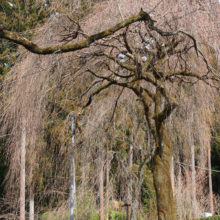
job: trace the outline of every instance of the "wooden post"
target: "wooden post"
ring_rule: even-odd
[[[129,206],[131,206],[131,204],[124,204],[124,205],[126,208],[127,214],[126,219],[129,220]]]

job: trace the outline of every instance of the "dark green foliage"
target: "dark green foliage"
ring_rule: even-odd
[[[211,147],[211,151],[212,159],[211,157],[212,169],[215,170],[220,170],[220,138],[218,129],[214,132],[213,133],[213,137]],[[219,193],[220,193],[220,173],[216,172],[212,172],[213,190],[214,192]]]
[[[27,2],[15,0],[10,2],[13,6],[10,5],[8,1],[2,1],[0,7],[0,23],[7,27],[8,30],[17,32],[21,32],[34,28],[37,24],[42,23],[43,19],[47,17],[49,15],[48,14],[43,6],[44,2],[34,0],[30,0]]]
[[[0,202],[1,204],[1,199],[4,195],[6,186],[5,177],[7,173],[9,165],[7,159],[7,157],[5,147],[5,142],[6,138],[5,138],[1,140],[0,147]],[[0,205],[0,214],[2,211],[3,208],[4,210],[4,203],[2,208]]]
[[[7,159],[5,150],[4,145],[4,141],[2,141],[0,145],[0,196],[1,198],[4,191],[4,184],[3,184],[6,173],[7,173],[8,167]]]
[[[42,6],[46,3],[43,1],[30,0],[26,2],[24,1],[14,0],[12,1],[1,1],[0,8],[0,24],[10,31],[19,32],[23,32],[32,29],[38,25],[43,23],[44,19],[49,16],[49,12]],[[18,45],[8,41],[4,40],[0,40],[0,75],[7,73],[11,66],[13,66],[15,61],[17,57],[15,53],[17,51]],[[25,37],[31,39],[31,32],[25,34]]]
[[[150,213],[151,213],[152,217],[154,215],[157,215],[156,209],[156,205],[155,200],[156,202],[156,197],[155,190],[153,184],[153,175],[152,173],[147,166],[146,166],[144,170],[144,176],[142,190],[141,194],[141,198],[143,206],[143,210],[145,214]]]

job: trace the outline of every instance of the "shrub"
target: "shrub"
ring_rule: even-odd
[[[92,214],[89,220],[99,220],[99,214]]]
[[[126,220],[126,213],[124,211],[120,212],[115,211],[111,210],[110,213],[110,218],[108,219],[113,220]]]

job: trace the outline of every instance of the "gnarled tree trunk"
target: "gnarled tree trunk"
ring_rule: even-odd
[[[147,94],[141,89],[140,84],[134,83],[132,89],[136,95],[138,95],[142,100],[143,105],[145,110],[145,116],[148,122],[148,126],[154,138],[156,146],[154,157],[154,172],[153,170],[154,186],[156,191],[157,205],[158,216],[158,220],[175,220],[177,219],[172,187],[170,171],[171,167],[171,162],[173,153],[173,149],[172,144],[168,136],[164,123],[165,121],[170,115],[177,105],[177,103],[175,100],[165,105],[163,94],[161,92],[158,88],[155,95],[155,106],[150,106],[149,98]]]
[[[173,220],[177,219],[176,216],[176,212],[173,194],[171,179],[170,172],[170,168],[173,151],[172,145],[166,131],[164,127],[164,125],[161,125],[159,129],[157,129],[157,138],[159,143],[157,143],[157,148],[155,153],[154,164],[154,169],[153,173],[155,190],[156,190],[157,203],[158,215],[158,219],[161,220]]]

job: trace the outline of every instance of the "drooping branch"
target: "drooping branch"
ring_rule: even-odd
[[[87,103],[83,108],[85,108],[89,106],[91,104],[93,96],[97,95],[98,94],[102,91],[108,88],[112,85],[116,83],[115,81],[112,81],[99,88],[94,92],[91,94]]]
[[[118,96],[115,102],[115,104],[113,112],[111,117],[110,122],[111,123],[114,117],[114,116],[116,109],[116,108],[118,104],[119,99],[121,96],[125,88],[126,87],[123,87]]]
[[[147,13],[141,10],[139,14],[126,19],[112,27],[106,30],[90,36],[88,37],[84,40],[78,43],[76,43],[69,45],[55,46],[45,47],[41,47],[34,43],[30,41],[26,38],[14,32],[9,31],[4,28],[0,28],[0,38],[6,39],[14,42],[25,47],[28,50],[34,53],[43,55],[55,53],[60,52],[64,53],[65,52],[76,51],[85,48],[89,47],[92,43],[96,41],[107,37],[110,36],[121,29],[135,22],[142,21],[146,21],[148,25],[153,26],[153,22],[154,22]]]
[[[93,72],[92,70],[88,69],[87,70],[87,71],[96,77],[101,79],[109,81],[113,81],[111,78],[111,76],[103,77],[105,76],[100,76]]]
[[[170,72],[166,75],[165,79],[169,79],[169,78],[174,76],[178,77],[176,76],[192,77],[197,78],[199,80],[204,80],[202,81],[206,80],[211,79],[209,80],[219,81],[219,77],[217,75],[213,74],[215,76],[210,76],[208,75],[209,71],[208,73],[204,75],[200,75],[199,73],[190,71],[185,71],[179,70],[181,71],[176,71]],[[212,70],[211,72],[213,73]]]
[[[127,75],[123,75],[119,74],[112,70],[108,64],[106,63],[104,63],[110,72],[114,74],[115,76],[126,79],[130,78],[135,76],[135,72],[134,74]]]
[[[125,46],[127,50],[130,54],[133,54],[133,52],[128,42],[127,38],[126,34],[127,36],[127,33],[128,27],[127,27],[123,34],[123,38],[125,45]]]
[[[179,70],[181,71],[177,71],[169,72],[168,75],[167,73],[165,78],[168,78],[174,76],[183,76],[190,77],[201,78],[200,74],[196,72],[186,71],[185,71]]]
[[[155,26],[153,25],[154,26],[149,25],[149,28],[152,30],[154,30],[162,36],[171,36],[176,35],[180,33],[181,33],[187,36],[193,40],[195,50],[197,54],[198,57],[198,49],[197,45],[196,40],[192,35],[182,30],[178,30],[173,32],[165,32],[161,30]]]
[[[83,95],[82,93],[81,98],[88,92],[89,92],[90,89],[98,83],[105,81],[103,80],[98,80],[94,82],[85,90],[87,91],[83,92]]]

